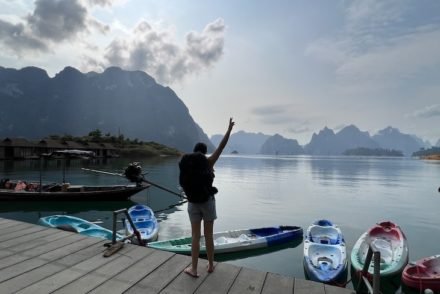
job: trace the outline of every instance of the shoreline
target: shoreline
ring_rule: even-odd
[[[440,154],[434,154],[432,155],[422,156],[421,159],[428,160],[440,160]]]

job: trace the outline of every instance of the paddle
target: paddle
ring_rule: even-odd
[[[145,179],[144,176],[144,174],[138,176],[138,180],[145,182],[149,184],[165,191],[179,197],[180,198],[186,198],[185,196],[179,193],[173,191],[167,188],[155,183]],[[85,168],[81,168],[82,170],[99,173],[116,176],[125,177],[126,177],[126,174],[124,173],[117,173],[109,172],[98,170],[91,169]]]

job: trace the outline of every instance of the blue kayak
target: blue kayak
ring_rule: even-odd
[[[144,242],[156,241],[158,237],[159,225],[152,209],[145,205],[138,204],[133,206],[128,209],[128,213],[130,216],[135,226],[137,231],[139,231],[141,238]],[[127,235],[133,234],[133,228],[127,220],[125,224]]]
[[[347,275],[347,263],[345,242],[340,228],[335,225],[329,220],[318,220],[309,227],[304,242],[304,268],[306,276],[311,280],[331,284],[345,282]]]
[[[83,219],[77,217],[66,215],[53,215],[40,218],[38,222],[41,225],[54,228],[75,232],[83,235],[105,239],[112,240],[113,234],[111,230],[107,229]],[[117,233],[116,239],[119,240],[123,238],[123,236]]]

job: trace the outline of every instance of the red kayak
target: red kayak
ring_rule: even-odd
[[[405,268],[402,275],[402,281],[406,286],[424,291],[426,289],[430,289],[436,292],[440,290],[440,255],[435,255],[430,257],[424,258],[412,263],[408,264]]]

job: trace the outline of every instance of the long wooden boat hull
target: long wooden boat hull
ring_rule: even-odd
[[[227,231],[214,233],[214,250],[216,254],[236,252],[269,247],[297,240],[303,238],[303,231],[301,227],[295,226],[281,226],[277,227],[271,227],[251,229]],[[191,254],[191,247],[192,237],[185,237],[183,238],[153,242],[149,243],[148,247],[161,250],[169,251],[182,254]],[[202,236],[200,242],[200,254],[206,254],[206,249],[204,236]]]
[[[148,185],[114,185],[112,186],[72,186],[65,191],[26,191],[24,190],[18,191],[7,189],[0,189],[0,201],[74,201],[79,200],[83,201],[87,200],[94,201],[112,201],[127,200],[135,194],[149,187]]]

